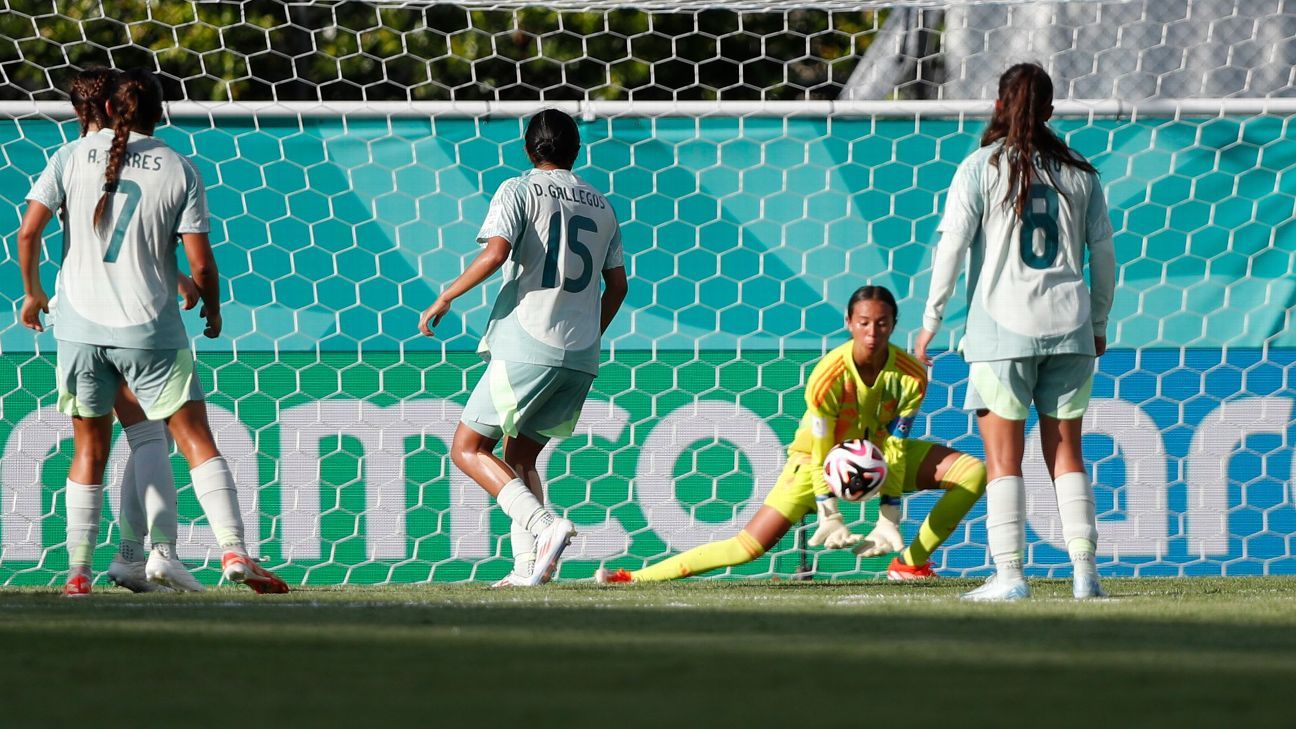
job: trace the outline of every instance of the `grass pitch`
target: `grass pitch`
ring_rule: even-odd
[[[287,596],[260,597],[228,587],[197,595],[134,595],[109,587],[75,602],[46,589],[0,591],[0,723],[6,726],[86,725],[269,727],[304,726],[765,726],[940,727],[995,726],[1102,727],[1291,726],[1296,678],[1296,577],[1107,580],[1113,599],[1081,603],[1069,599],[1069,581],[1038,580],[1033,601],[1003,605],[966,604],[956,596],[976,583],[964,580],[899,585],[870,582],[692,582],[622,587],[569,583],[528,590],[491,590],[482,585],[302,589]]]

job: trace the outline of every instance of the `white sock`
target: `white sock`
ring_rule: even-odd
[[[134,472],[134,452],[129,455],[123,471],[119,493],[119,513],[118,520],[120,531],[119,555],[127,562],[141,561],[145,554],[143,547],[144,537],[147,526]]]
[[[65,496],[67,516],[67,544],[70,566],[88,569],[92,563],[94,551],[97,544],[103,499],[103,484],[82,484],[69,479],[66,482]]]
[[[1023,579],[1022,565],[1025,543],[1023,514],[1025,498],[1025,480],[1019,476],[1007,476],[995,479],[987,485],[987,526],[989,547],[998,575],[1007,579]]]
[[[497,497],[498,503],[512,521],[533,535],[537,535],[553,522],[554,516],[548,512],[535,496],[520,479],[515,478],[502,489]]]
[[[522,577],[529,577],[532,573],[536,557],[535,550],[535,537],[527,530],[514,522],[511,526],[510,534],[514,563],[514,573]]]
[[[1095,549],[1098,536],[1094,498],[1088,475],[1083,472],[1073,472],[1059,476],[1054,483],[1064,539],[1075,570],[1095,572]]]
[[[131,460],[138,504],[146,518],[150,542],[175,542],[178,538],[176,492],[169,456],[170,449],[165,425],[159,421],[146,421],[127,427],[125,431],[132,450]],[[123,478],[123,512],[130,502],[125,495],[126,478]],[[132,470],[128,462],[128,474]]]
[[[151,549],[162,558],[170,560],[176,559],[175,543],[161,542],[154,542]]]
[[[222,549],[245,555],[244,532],[235,483],[226,461],[222,456],[216,456],[190,471],[195,492]]]

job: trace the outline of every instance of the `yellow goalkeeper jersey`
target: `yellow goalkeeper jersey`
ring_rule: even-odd
[[[920,362],[896,346],[890,344],[887,363],[871,386],[863,382],[853,360],[853,342],[847,342],[829,352],[814,368],[805,387],[806,410],[789,450],[789,455],[809,457],[814,492],[818,495],[829,494],[823,471],[824,457],[833,446],[843,441],[862,438],[870,440],[880,447],[888,463],[889,475],[882,493],[899,497],[905,474],[896,471],[906,467],[898,438],[906,437],[924,398],[928,380],[925,368]]]

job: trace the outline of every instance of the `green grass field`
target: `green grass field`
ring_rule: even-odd
[[[743,582],[695,582],[613,588],[577,583],[526,590],[491,590],[482,585],[304,589],[287,596],[260,597],[227,587],[196,595],[137,596],[110,587],[75,602],[46,589],[0,591],[0,726],[112,724],[139,726],[498,726],[771,726],[940,727],[995,726],[1101,727],[1292,726],[1296,706],[1296,577],[1107,580],[1111,600],[1080,603],[1069,599],[1069,581],[1036,581],[1036,599],[1012,605],[974,605],[956,599],[973,581],[947,579],[935,584]]]

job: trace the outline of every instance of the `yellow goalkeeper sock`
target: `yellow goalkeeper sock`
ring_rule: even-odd
[[[631,573],[633,582],[651,582],[672,580],[706,572],[715,569],[743,564],[764,555],[765,548],[744,529],[734,537],[714,542],[697,547],[653,565]]]
[[[931,555],[949,536],[975,504],[985,491],[987,480],[987,473],[984,464],[974,457],[963,454],[948,468],[942,479],[942,483],[945,493],[932,509],[923,523],[917,536],[902,554],[903,561],[910,566],[922,565],[928,561]]]

